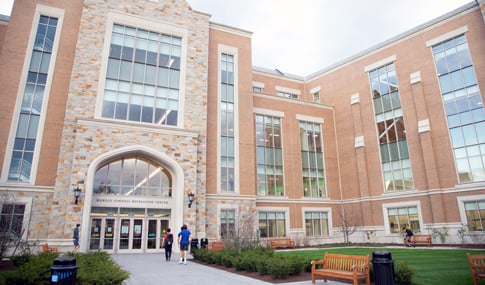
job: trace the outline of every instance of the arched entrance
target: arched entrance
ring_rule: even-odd
[[[132,253],[157,252],[162,251],[161,245],[163,235],[168,227],[175,228],[182,223],[181,218],[183,214],[183,173],[180,167],[171,159],[162,154],[143,147],[134,148],[132,147],[112,152],[95,160],[90,168],[86,192],[86,202],[84,207],[81,240],[81,251],[101,250],[116,253]]]

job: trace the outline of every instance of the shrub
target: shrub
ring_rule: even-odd
[[[233,265],[237,262],[235,257],[234,257],[228,252],[224,252],[226,253],[222,254],[220,259],[221,261],[221,265],[225,266],[226,267],[233,267]]]
[[[412,284],[411,280],[414,273],[414,271],[410,268],[409,267],[407,261],[400,261],[395,264],[395,272],[394,270],[396,285],[410,285]]]
[[[288,264],[289,262],[290,268],[289,275],[295,276],[301,274],[301,273],[307,262],[308,261],[304,258],[300,256],[294,256],[296,257],[288,258],[287,257]]]
[[[287,258],[283,258],[280,256],[278,257],[273,257],[268,259],[267,262],[267,270],[273,279],[287,279],[291,270],[291,265]]]
[[[307,259],[305,264],[304,265],[304,271],[307,272],[311,272],[312,265],[312,261],[318,261],[318,259],[309,259],[311,258]]]
[[[17,270],[5,272],[4,276],[6,285],[22,284],[25,285],[37,285],[50,284],[50,268],[53,264],[53,260],[57,257],[57,254],[48,253],[44,253],[37,255],[33,255],[28,258],[23,257],[23,258],[18,260],[20,266],[19,266]]]
[[[263,256],[258,259],[255,260],[256,271],[257,271],[259,275],[264,275],[268,274],[268,270],[266,265],[267,263],[267,259],[270,257],[264,256]]]
[[[120,284],[129,277],[129,273],[121,269],[112,259],[110,255],[105,252],[96,252],[92,253],[87,253],[67,254],[67,256],[71,256],[76,258],[76,263],[78,267],[76,284],[86,285],[90,284],[103,285],[115,285]],[[28,258],[24,256],[18,259],[19,265],[18,269],[13,271],[3,272],[4,279],[6,285],[39,285],[50,284],[51,270],[54,260],[58,255],[55,253],[40,253],[42,254],[28,256]]]

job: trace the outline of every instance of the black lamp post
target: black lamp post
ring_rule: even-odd
[[[75,200],[75,204],[78,204],[78,199],[80,196],[82,191],[83,190],[78,187],[77,187],[73,190],[74,192]]]
[[[189,201],[188,208],[191,208],[192,202],[193,204],[194,196],[195,196],[192,192],[188,194],[188,199]]]

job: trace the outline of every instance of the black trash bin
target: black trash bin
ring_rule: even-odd
[[[373,252],[372,257],[374,277],[374,285],[395,285],[394,274],[394,262],[391,257],[391,252]]]
[[[208,239],[206,238],[201,238],[200,241],[201,248],[207,248],[208,246]]]
[[[192,239],[191,242],[191,250],[199,248],[198,247],[198,239]]]
[[[53,264],[51,268],[51,284],[62,285],[76,285],[76,280],[77,270],[76,259],[73,257],[61,257],[54,259]]]

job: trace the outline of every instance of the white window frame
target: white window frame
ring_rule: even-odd
[[[328,236],[318,236],[321,237],[330,237],[334,235],[333,230],[333,219],[332,208],[328,207],[303,207],[301,211],[302,211],[302,223],[304,231],[305,236],[307,236],[306,229],[306,224],[305,213],[308,212],[326,212],[328,221],[327,220],[328,226]]]
[[[56,29],[56,34],[54,40],[45,88],[41,111],[39,120],[30,176],[28,184],[35,185],[45,125],[45,121],[47,114],[49,100],[56,63],[57,54],[59,49],[59,44],[62,33],[63,22],[65,11],[61,9],[39,4],[37,4],[34,14],[29,38],[19,82],[15,105],[13,113],[5,155],[5,158],[3,163],[1,180],[8,183],[26,183],[18,181],[12,182],[8,181],[8,177],[12,158],[14,144],[20,113],[21,107],[26,85],[30,63],[32,57],[34,44],[40,17],[43,16],[54,17],[58,19],[58,23]]]
[[[257,215],[256,214],[257,219],[256,221],[258,224],[257,229],[259,232],[259,212],[284,212],[285,216],[285,232],[287,237],[290,237],[290,209],[287,207],[256,207]],[[271,239],[271,237],[266,237],[263,239]]]
[[[238,48],[220,44],[218,46],[218,64],[217,101],[217,118],[218,116],[217,127],[217,193],[232,194],[238,194],[240,190],[239,161],[239,120],[238,118],[239,112],[237,111],[239,106],[238,101],[238,71],[239,67],[238,60]],[[219,103],[221,100],[221,82],[222,82],[220,74],[221,66],[221,57],[222,53],[230,55],[234,57],[234,143],[235,141],[234,150],[235,159],[234,174],[234,192],[226,191],[222,192],[221,187],[221,175],[220,168],[221,162],[220,158],[221,156],[220,141],[221,135],[220,116],[221,112]]]
[[[420,201],[408,201],[404,202],[390,203],[382,204],[382,207],[384,223],[385,234],[388,235],[400,235],[395,233],[391,233],[389,223],[388,209],[391,208],[403,208],[416,207],[418,212],[418,218],[420,226],[421,232],[424,228],[424,226],[422,218],[423,218],[422,214],[421,205]]]
[[[181,51],[181,58],[178,106],[179,107],[178,111],[177,126],[164,125],[163,127],[172,127],[183,128],[184,124],[184,112],[186,89],[187,57],[188,35],[189,33],[187,29],[164,22],[144,18],[140,18],[132,15],[114,12],[109,12],[107,16],[104,47],[103,47],[100,71],[98,78],[98,83],[95,113],[95,118],[120,122],[126,122],[126,120],[111,119],[102,117],[102,110],[104,97],[104,93],[111,40],[113,25],[116,24],[138,28],[169,35],[180,37],[182,42]],[[150,123],[134,122],[138,124],[144,124],[155,125]]]

